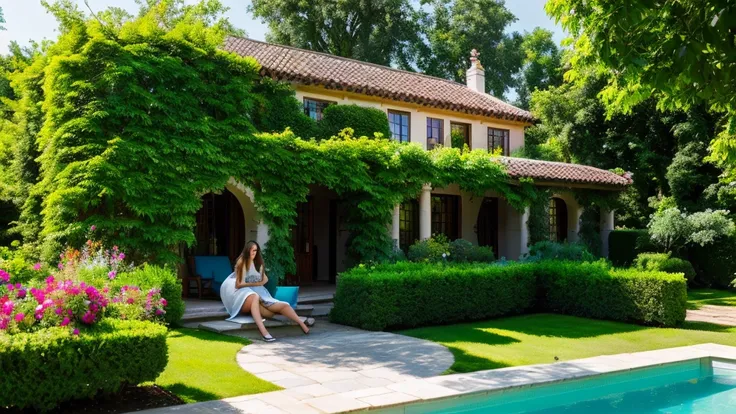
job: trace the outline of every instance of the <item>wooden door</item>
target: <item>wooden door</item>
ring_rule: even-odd
[[[477,225],[478,244],[481,246],[492,246],[494,254],[498,259],[498,198],[484,198],[477,220]]]
[[[307,202],[299,203],[297,207],[297,215],[296,224],[292,229],[292,242],[294,250],[296,265],[296,275],[287,275],[289,283],[301,286],[313,284],[313,258],[314,254],[313,237],[313,209],[311,197]]]

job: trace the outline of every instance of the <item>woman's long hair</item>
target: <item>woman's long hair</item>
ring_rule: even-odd
[[[242,252],[237,259],[235,266],[236,278],[242,281],[242,277],[245,272],[250,269],[251,263],[250,252],[253,246],[257,246],[257,252],[255,257],[253,261],[255,265],[256,270],[260,272],[263,267],[264,263],[261,253],[261,249],[257,242],[253,241],[246,242],[246,244]]]

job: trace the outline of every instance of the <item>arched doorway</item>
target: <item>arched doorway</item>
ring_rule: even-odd
[[[495,256],[499,257],[498,234],[499,224],[498,220],[499,210],[499,202],[498,198],[486,197],[483,201],[480,208],[477,219],[476,230],[478,238],[478,246],[488,246],[492,247]]]
[[[557,197],[550,198],[549,211],[549,240],[557,242],[563,242],[567,240],[568,228],[568,210],[565,201]]]
[[[245,217],[239,200],[226,188],[221,194],[209,193],[202,196],[202,206],[196,214],[195,243],[190,252],[191,256],[228,256],[233,263],[245,244]]]

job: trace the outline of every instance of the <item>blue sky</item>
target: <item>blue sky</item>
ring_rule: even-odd
[[[39,41],[45,38],[51,39],[55,38],[57,25],[55,19],[45,11],[39,0],[0,0],[6,22],[6,31],[0,31],[0,53],[7,53],[10,41],[15,40],[22,44],[27,44],[29,39]],[[506,0],[506,6],[520,19],[510,27],[510,31],[530,31],[535,27],[540,26],[552,30],[555,34],[555,40],[559,43],[565,36],[562,30],[545,13],[543,8],[546,0]],[[250,0],[221,0],[229,8],[228,17],[235,26],[246,30],[249,37],[260,40],[264,40],[267,27],[252,17],[247,11]],[[94,11],[102,10],[112,5],[124,8],[132,12],[138,10],[134,0],[89,0],[88,2]],[[76,0],[83,10],[87,10],[83,0]],[[189,4],[195,0],[187,0]]]

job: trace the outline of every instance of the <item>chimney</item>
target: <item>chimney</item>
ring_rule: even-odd
[[[479,54],[476,49],[472,49],[470,58],[471,64],[470,68],[466,71],[466,79],[468,88],[480,93],[485,93],[485,80],[484,69],[481,64],[478,58]]]

